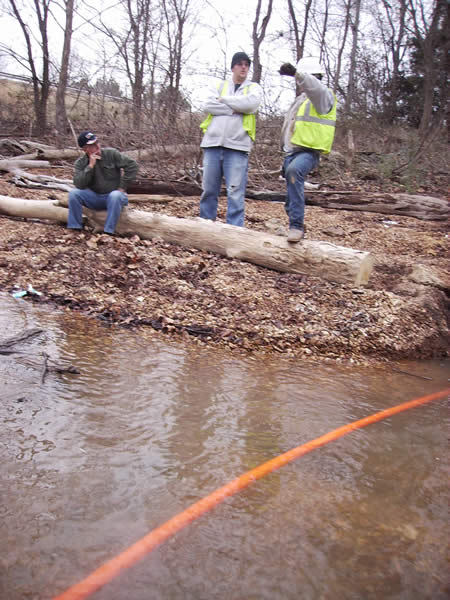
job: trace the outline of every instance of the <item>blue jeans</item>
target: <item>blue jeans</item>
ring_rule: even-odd
[[[107,217],[104,226],[104,232],[109,233],[114,233],[116,225],[121,213],[123,207],[128,204],[128,199],[126,194],[118,190],[114,190],[108,194],[98,194],[90,189],[80,189],[76,188],[69,191],[69,211],[67,227],[73,229],[82,229],[82,207],[85,206],[90,209],[96,211],[107,210]]]
[[[232,225],[243,226],[244,222],[245,191],[247,182],[248,164],[248,153],[223,147],[204,148],[203,167],[203,180],[202,184],[203,190],[200,201],[200,217],[211,220],[215,220],[217,215],[218,201],[223,175],[227,191],[227,223]]]
[[[320,154],[317,152],[303,151],[287,156],[284,161],[284,170],[287,188],[287,194],[285,204],[285,209],[289,219],[289,227],[295,229],[302,229],[304,222],[305,203],[304,190],[304,184],[306,177],[310,171],[318,165],[320,160]]]

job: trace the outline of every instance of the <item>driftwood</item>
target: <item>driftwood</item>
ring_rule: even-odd
[[[39,161],[20,158],[22,157],[13,158],[5,159],[0,160],[0,171],[2,171],[14,173],[17,169],[30,168],[45,168],[50,166],[50,163],[47,161]]]
[[[140,179],[129,185],[126,191],[130,194],[144,194],[151,195],[166,194],[174,196],[199,196],[202,192],[202,188],[198,184],[176,181],[165,181],[146,179],[147,180]]]
[[[45,144],[24,140],[20,140],[17,150],[22,151],[24,150],[29,153],[19,156],[17,158],[56,160],[64,160],[75,159],[80,156],[80,149],[72,148],[59,149]],[[162,160],[168,158],[175,158],[188,155],[191,156],[200,152],[199,146],[190,145],[176,145],[158,146],[160,145],[149,148],[145,148],[136,150],[124,150],[123,153],[132,158],[139,160],[146,160],[157,159]]]
[[[57,201],[45,200],[29,200],[0,195],[0,214],[16,217],[40,219],[47,219],[65,223],[67,222],[68,213],[68,209],[58,205]]]
[[[447,220],[450,216],[450,211],[448,201],[428,196],[413,195],[401,193],[397,194],[382,194],[376,193],[370,194],[351,191],[317,190],[307,190],[305,198],[306,205],[322,207],[322,208],[373,212],[398,216],[407,216],[425,220]],[[284,202],[285,194],[277,192],[247,190],[246,197],[259,200]]]
[[[20,160],[73,160],[79,157],[80,153],[75,149],[67,148],[69,149],[62,149],[50,148],[45,150],[37,149],[29,153],[18,156],[13,158]]]
[[[448,201],[442,199],[426,196],[403,194],[363,194],[359,192],[347,191],[322,190],[312,189],[307,186],[306,204],[331,209],[352,210],[381,213],[383,214],[413,217],[424,220],[447,220],[450,216],[450,211]],[[198,184],[173,181],[165,182],[153,180],[138,180],[128,188],[131,194],[167,194],[181,196],[190,196],[201,195],[202,189]],[[281,202],[285,202],[285,193],[269,191],[258,191],[247,188],[246,197],[250,199]],[[226,190],[222,189],[221,195],[226,194]]]
[[[26,151],[26,147],[18,141],[14,139],[6,138],[2,138],[4,139],[0,139],[0,149],[2,154],[11,154],[15,155],[20,154],[24,154]]]
[[[397,194],[363,193],[350,191],[318,190],[307,184],[306,204],[323,208],[372,212],[398,216],[407,216],[425,220],[447,220],[450,216],[449,204],[445,199],[401,193]],[[21,146],[35,150],[35,154],[21,156],[0,161],[0,170],[13,172],[15,183],[21,187],[56,189],[66,191],[72,187],[71,182],[41,175],[32,176],[23,171],[18,175],[17,170],[23,168],[48,166],[48,163],[31,159],[52,159],[75,158],[79,157],[79,149],[58,149],[34,142],[20,141]],[[130,195],[142,195],[199,196],[202,192],[201,185],[179,181],[162,181],[147,179],[140,179],[129,186],[128,191]],[[124,152],[130,156],[140,159],[155,157],[173,156],[180,150],[180,146],[166,146],[166,147],[146,149]],[[248,188],[245,196],[250,199],[284,202],[285,192],[259,191]],[[183,147],[183,153],[188,147],[192,153],[199,149],[195,146]],[[221,194],[227,194],[223,187]]]
[[[328,280],[357,286],[367,284],[373,265],[373,259],[368,252],[338,246],[325,242],[304,240],[302,244],[288,244],[286,238],[266,233],[197,218],[193,219],[185,219],[141,211],[125,209],[122,213],[116,229],[118,234],[137,234],[144,239],[158,238],[168,242],[213,252],[231,258],[246,261],[279,271],[312,275]],[[59,206],[53,201],[35,201],[0,196],[0,212],[10,216],[47,219],[67,222],[68,209]],[[106,215],[105,211],[95,212],[84,209],[89,224],[102,230]]]
[[[450,216],[449,204],[447,200],[426,196],[401,193],[397,194],[366,194],[342,192],[309,191],[306,200],[306,204],[331,209],[351,210],[373,212],[391,215],[414,217],[423,220],[447,220]]]
[[[160,205],[168,204],[177,198],[173,196],[155,195],[132,195],[128,194],[128,198],[129,204],[162,204]],[[58,206],[68,208],[68,195],[58,198]]]
[[[31,174],[20,169],[17,169],[12,172],[13,177],[11,181],[18,187],[34,188],[55,189],[69,192],[74,186],[71,180],[63,179],[45,175],[35,174]]]

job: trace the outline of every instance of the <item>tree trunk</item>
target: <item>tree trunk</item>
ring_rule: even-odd
[[[361,0],[355,0],[355,9],[354,20],[351,25],[352,33],[352,47],[350,59],[349,78],[347,90],[347,97],[346,95],[344,110],[346,114],[350,114],[355,97],[356,83],[356,74],[358,43],[359,27],[361,7]]]
[[[262,70],[262,66],[260,58],[260,48],[265,37],[268,24],[271,17],[273,0],[268,0],[268,5],[266,14],[263,18],[260,26],[259,21],[260,17],[262,0],[258,0],[256,10],[255,19],[253,23],[253,30],[252,34],[253,46],[253,75],[252,82],[261,83]]]
[[[373,258],[366,252],[334,245],[327,242],[305,240],[298,244],[289,244],[285,238],[261,232],[202,219],[185,219],[142,211],[123,209],[116,230],[118,234],[137,234],[144,239],[161,238],[167,242],[212,252],[231,258],[248,262],[279,271],[303,274],[322,278],[326,280],[357,286],[367,284],[373,265]],[[27,218],[39,218],[67,222],[68,210],[51,201],[36,201],[0,196],[0,213]],[[84,209],[89,222],[101,230],[106,216],[106,212],[96,212]]]
[[[61,145],[63,142],[63,137],[66,132],[67,122],[68,124],[65,102],[65,98],[68,79],[69,64],[71,44],[73,16],[74,8],[74,0],[66,0],[65,5],[66,22],[64,32],[64,39],[60,70],[59,79],[56,95],[55,105],[56,116],[55,121],[56,129],[59,135],[58,139]]]

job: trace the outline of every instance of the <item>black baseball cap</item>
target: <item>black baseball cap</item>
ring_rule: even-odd
[[[96,142],[97,138],[95,134],[89,131],[83,131],[78,137],[78,144],[80,148],[82,148],[86,145],[92,144]]]

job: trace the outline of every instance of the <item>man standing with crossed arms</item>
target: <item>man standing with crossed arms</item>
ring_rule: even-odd
[[[201,145],[203,152],[203,191],[200,201],[200,217],[215,221],[222,180],[224,176],[227,192],[227,223],[236,226],[244,226],[245,194],[247,179],[249,154],[255,138],[256,122],[255,114],[262,99],[262,88],[248,78],[251,61],[245,52],[238,52],[233,55],[231,65],[232,77],[213,88],[203,108],[209,113],[200,126],[204,133]]]

